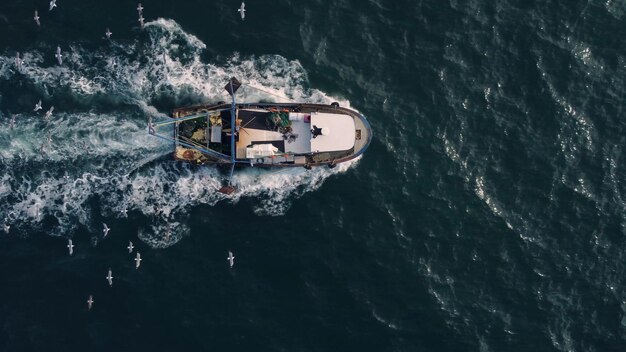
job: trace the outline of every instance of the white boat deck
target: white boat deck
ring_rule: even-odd
[[[292,121],[291,127],[292,129],[292,133],[298,137],[291,141],[285,140],[285,151],[289,153],[300,154],[310,153],[311,149],[311,125],[309,122],[299,121]]]

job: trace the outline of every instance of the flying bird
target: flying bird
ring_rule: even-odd
[[[60,46],[57,46],[57,48],[55,56],[60,66],[61,65],[63,64],[61,50]]]
[[[108,233],[110,230],[110,228],[108,228],[107,224],[103,223],[103,237],[106,238],[108,234]]]
[[[129,241],[129,244],[127,248],[129,252],[129,254],[132,253],[132,252],[134,248],[132,241]]]
[[[239,14],[240,12],[241,18],[243,21],[245,18],[245,2],[242,1],[240,8],[238,10]]]
[[[34,109],[33,110],[34,112],[38,112],[37,111],[42,109],[42,102],[40,99],[39,102],[36,104]]]
[[[40,18],[38,14],[38,12],[39,11],[35,10],[33,19],[34,19],[35,23],[36,21],[37,26],[40,26]]]
[[[44,114],[44,119],[47,120],[52,116],[54,110],[54,106],[51,106],[49,110]]]
[[[127,208],[123,208],[120,212],[121,215],[126,218],[128,217],[127,210]]]
[[[88,305],[88,311],[90,311],[94,302],[93,297],[92,295],[89,295],[89,297],[87,301]]]
[[[20,58],[20,52],[16,53],[15,61],[16,69],[19,71],[21,71],[23,62],[23,60],[24,59]]]
[[[109,267],[107,276],[106,278],[109,284],[109,286],[112,286],[113,282],[112,270]]]
[[[108,37],[106,38],[110,40],[111,34],[112,36],[112,33],[109,28],[107,28],[105,34],[106,37]]]
[[[74,247],[73,243],[71,239],[68,240],[68,244],[67,246],[69,250],[69,255],[72,256],[73,254],[73,249],[75,246]]]
[[[154,126],[152,122],[152,117],[149,117],[148,126],[148,130],[150,134],[154,135],[156,132]],[[165,60],[165,56],[164,54],[164,58]]]
[[[138,3],[138,5],[137,10],[140,15],[142,13],[144,8],[143,8],[141,3]]]
[[[234,261],[235,257],[231,251],[229,251],[228,254],[227,261],[228,259],[231,269],[234,265]]]
[[[53,8],[57,7],[56,2],[58,0],[51,0],[50,2],[49,11],[52,11]]]
[[[140,16],[138,20],[142,29],[144,28],[144,19],[142,15],[140,13]]]
[[[137,270],[140,266],[141,260],[142,260],[139,252],[137,252],[135,260],[136,264],[136,268]]]
[[[168,243],[171,237],[171,231],[169,227],[168,228],[166,231],[165,235],[165,239]]]

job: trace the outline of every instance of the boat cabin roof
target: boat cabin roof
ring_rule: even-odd
[[[354,120],[350,115],[329,113],[305,113],[289,112],[282,116],[284,127],[278,128],[270,123],[273,116],[271,112],[248,109],[239,109],[237,115],[239,130],[236,150],[237,158],[250,158],[250,148],[259,144],[270,144],[277,148],[279,153],[306,154],[321,152],[350,150],[354,146],[355,140],[355,125]]]
[[[355,126],[354,119],[350,116],[341,114],[321,113],[312,113],[310,125],[312,130],[319,129],[320,134],[312,136],[310,140],[310,150],[313,152],[342,151],[351,149],[354,145],[355,141]]]

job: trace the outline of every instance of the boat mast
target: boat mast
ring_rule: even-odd
[[[236,147],[235,143],[236,123],[236,106],[235,93],[242,84],[233,76],[229,81],[225,88],[232,98],[231,111],[231,164],[232,162],[230,173],[229,182],[228,180],[230,186],[236,162]]]

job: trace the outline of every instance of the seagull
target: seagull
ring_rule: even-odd
[[[137,252],[135,260],[136,264],[136,268],[137,270],[140,266],[140,264],[141,260],[142,260],[139,252]]]
[[[228,254],[227,260],[229,261],[231,269],[234,265],[234,261],[235,257],[231,251],[229,251]]]
[[[109,286],[112,286],[113,282],[112,270],[109,267],[107,276],[106,278],[109,284]]]
[[[9,234],[10,226],[8,224],[4,223],[3,225],[3,229],[6,234]]]
[[[24,59],[20,58],[20,52],[16,53],[15,63],[17,71],[21,71],[22,67],[23,60]]]
[[[127,248],[129,252],[129,254],[132,253],[132,252],[134,248],[132,241],[129,241],[129,244]]]
[[[62,63],[62,57],[61,50],[60,46],[57,46],[57,48],[55,56],[57,59],[59,63],[59,65],[62,65],[63,61]]]
[[[140,16],[138,20],[140,24],[141,28],[144,28],[144,19],[140,13]]]
[[[148,126],[148,130],[150,134],[154,135],[156,132],[154,126],[152,122],[152,117],[149,117]]]
[[[168,243],[169,241],[171,236],[171,232],[170,228],[168,228],[165,234],[165,239]]]
[[[53,8],[57,7],[56,2],[56,0],[51,0],[50,3],[49,11],[52,11]]]
[[[138,5],[137,10],[140,15],[142,13],[144,8],[143,8],[141,3],[138,3]]]
[[[128,217],[127,210],[126,208],[123,208],[120,212],[123,217]]]
[[[38,15],[38,11],[36,10],[35,9],[34,16],[33,18],[37,25],[38,26],[40,26],[40,17]]]
[[[12,114],[11,117],[9,124],[10,129],[14,129],[15,127],[15,121],[16,115],[14,114]]]
[[[110,40],[110,38],[112,34],[112,31],[111,33],[109,28],[107,28],[105,34],[106,37],[108,37],[106,38]]]
[[[70,239],[69,238],[68,243],[67,247],[69,248],[69,255],[72,256],[73,254],[73,250],[74,246],[72,240]]]
[[[33,110],[34,112],[38,112],[37,111],[42,109],[42,102],[40,99],[39,102],[36,104],[34,109]]]
[[[103,237],[106,238],[110,229],[104,222],[103,225]]]
[[[45,113],[44,118],[46,120],[47,120],[51,117],[54,110],[54,106],[51,106],[49,110]]]
[[[238,10],[239,14],[240,12],[241,18],[243,21],[245,18],[245,2],[242,1],[240,8]]]
[[[90,311],[94,302],[93,300],[93,296],[91,295],[89,295],[89,297],[87,301],[88,305],[88,310]]]

